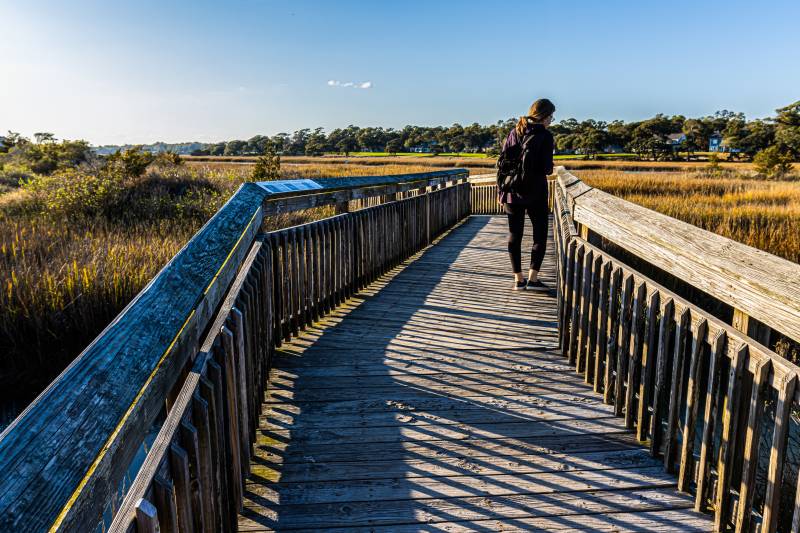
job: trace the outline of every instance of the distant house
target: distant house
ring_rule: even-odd
[[[674,147],[677,147],[685,143],[686,139],[686,135],[682,133],[675,133],[667,135],[667,144]]]
[[[410,148],[410,151],[416,153],[429,153],[433,152],[437,144],[437,141],[424,141]]]
[[[616,144],[612,144],[604,147],[602,151],[607,154],[613,154],[624,153],[624,150],[622,146]]]
[[[709,137],[709,141],[708,152],[723,152],[724,148],[722,144],[723,136],[719,132],[715,132]]]
[[[723,135],[719,132],[714,132],[709,138],[709,145],[708,150],[709,152],[730,153],[739,153],[741,150],[737,148],[732,148],[726,145],[724,141]]]

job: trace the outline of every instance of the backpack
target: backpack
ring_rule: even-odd
[[[499,193],[505,193],[516,192],[520,190],[525,180],[524,171],[526,159],[529,153],[529,147],[530,141],[534,138],[534,134],[528,134],[522,138],[520,154],[514,158],[507,157],[506,152],[501,153],[496,165],[497,169],[497,184]]]

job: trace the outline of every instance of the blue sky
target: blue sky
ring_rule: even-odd
[[[60,138],[85,138],[93,143],[211,141],[322,126],[329,130],[350,124],[399,127],[405,124],[489,123],[523,113],[533,99],[547,96],[557,104],[556,118],[641,119],[659,112],[699,117],[721,109],[741,110],[751,117],[768,116],[774,109],[800,99],[800,1],[648,1],[400,2],[206,1],[154,2],[26,1],[0,0],[0,131],[52,131]]]

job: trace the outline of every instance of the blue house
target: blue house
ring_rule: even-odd
[[[709,137],[709,152],[732,153],[738,153],[742,151],[738,148],[732,148],[724,144],[723,140],[723,136],[718,132],[716,132]]]
[[[714,132],[709,138],[709,143],[708,152],[720,152],[724,151],[722,144],[723,136],[718,132]]]
[[[419,153],[429,153],[434,152],[437,145],[437,141],[424,141],[410,148],[410,152]]]

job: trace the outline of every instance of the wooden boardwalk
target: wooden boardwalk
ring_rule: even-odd
[[[510,291],[504,217],[473,216],[434,245],[375,283],[276,354],[265,400],[239,524],[240,530],[487,531],[509,530],[710,531],[712,517],[693,512],[693,497],[676,492],[676,480],[624,427],[624,423],[565,361],[557,349],[556,295]],[[543,265],[542,281],[555,288],[555,259],[551,248]]]

